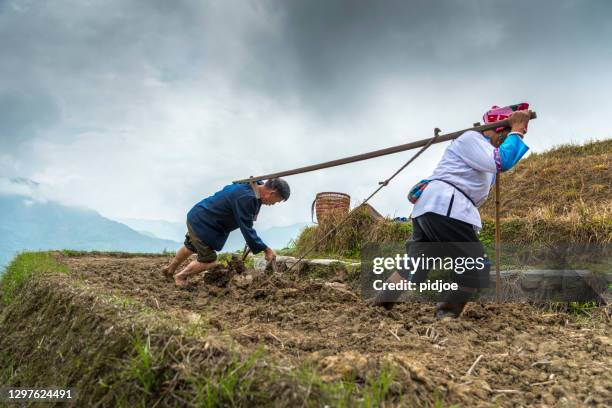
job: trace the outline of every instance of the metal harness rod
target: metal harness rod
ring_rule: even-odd
[[[298,168],[294,169],[255,177],[251,177],[233,181],[233,183],[244,183],[304,173],[327,168],[369,159],[386,155],[397,153],[421,147],[435,143],[439,143],[455,139],[462,135],[465,131],[472,130],[481,132],[502,127],[510,127],[508,120],[503,120],[497,122],[476,126],[436,137],[434,141],[430,138],[374,151],[344,158]],[[531,119],[535,119],[537,116],[535,112],[531,112]]]
[[[434,131],[434,137],[429,139],[427,143],[396,171],[388,178],[386,180],[379,182],[379,186],[358,206],[356,207],[347,214],[321,238],[309,247],[300,257],[296,262],[291,265],[287,272],[291,271],[295,266],[302,262],[304,258],[322,242],[325,240],[351,217],[355,210],[365,204],[384,187],[403,170],[425,151],[429,147],[438,140],[440,129],[436,128]]]

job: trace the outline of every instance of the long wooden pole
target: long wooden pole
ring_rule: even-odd
[[[351,163],[364,160],[405,151],[425,146],[432,142],[430,138],[374,151],[344,158],[298,168],[254,177],[250,177],[233,181],[233,183],[244,183],[304,173],[322,169]],[[508,120],[503,120],[497,122],[481,125],[446,134],[442,134],[436,137],[434,144],[456,139],[468,130],[473,130],[478,132],[482,132],[493,129],[510,126]],[[536,112],[531,112],[531,119],[537,118]]]
[[[500,266],[501,246],[500,212],[500,193],[501,171],[498,171],[496,175],[495,192],[495,239],[496,273],[496,300],[499,305],[500,302],[501,278]]]

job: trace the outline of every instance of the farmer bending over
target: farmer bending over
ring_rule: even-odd
[[[494,107],[483,116],[486,124],[508,118],[511,127],[479,132],[468,130],[448,146],[432,175],[412,188],[408,199],[415,204],[412,213],[413,238],[406,243],[408,257],[418,257],[428,245],[422,243],[445,242],[444,251],[450,252],[453,256],[476,257],[484,255],[484,249],[478,239],[477,232],[481,227],[481,220],[478,209],[486,200],[498,171],[506,171],[513,167],[529,149],[523,141],[530,116],[527,103],[501,108]],[[480,271],[473,269],[462,274],[454,273],[453,277],[459,286],[459,290],[446,292],[442,302],[438,303],[435,314],[438,318],[459,316],[467,302],[479,288],[488,286],[490,265],[487,261],[486,267]],[[428,271],[421,268],[414,271],[395,271],[387,282],[399,282],[405,279],[417,284],[426,280]],[[402,291],[380,291],[372,301],[372,305],[391,309]]]
[[[269,262],[276,258],[276,253],[260,239],[253,227],[253,223],[256,219],[262,204],[267,205],[273,205],[281,201],[286,201],[290,195],[290,188],[287,182],[279,178],[269,180],[264,184],[260,182],[247,184],[238,183],[226,186],[220,191],[196,204],[187,215],[187,232],[183,246],[177,252],[173,261],[161,271],[167,277],[174,277],[176,285],[183,287],[188,285],[187,277],[212,268],[216,265],[217,251],[222,249],[231,231],[239,228],[249,247],[253,253],[265,252],[265,258]],[[192,253],[197,253],[197,259],[188,264],[182,271],[175,275],[176,270]]]

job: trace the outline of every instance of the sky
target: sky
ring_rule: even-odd
[[[529,102],[538,115],[525,139],[532,152],[540,152],[559,144],[612,137],[608,119],[612,110],[612,45],[612,2],[604,0],[483,1],[195,0],[66,0],[60,1],[0,0],[0,192],[19,192],[36,198],[91,208],[108,217],[182,221],[192,205],[236,179],[298,167],[430,137],[437,126],[445,133],[472,126],[490,106]],[[264,227],[287,225],[310,220],[310,204],[319,190],[350,193],[354,204],[362,200],[413,154],[408,152],[288,178],[293,192],[289,201],[261,211],[258,224]],[[430,174],[447,144],[434,145],[373,199],[372,205],[385,215],[408,216],[411,208],[405,196],[412,185]],[[9,182],[16,177],[33,181],[26,185]]]

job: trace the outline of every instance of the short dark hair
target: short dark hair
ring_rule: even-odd
[[[284,201],[287,201],[290,195],[290,188],[287,182],[280,178],[273,178],[266,181],[264,185],[266,187],[274,190],[281,196]]]

